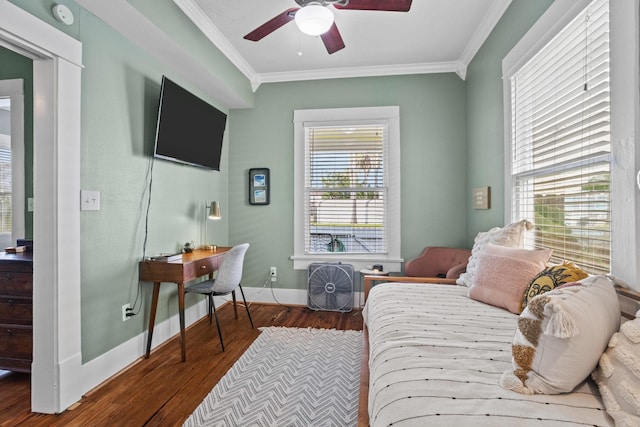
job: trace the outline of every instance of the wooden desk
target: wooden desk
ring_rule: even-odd
[[[199,249],[192,252],[183,254],[181,260],[168,262],[154,261],[143,261],[139,263],[139,281],[153,282],[154,286],[150,312],[146,353],[145,357],[148,358],[150,354],[154,326],[160,287],[161,282],[177,283],[180,326],[181,349],[182,361],[186,360],[185,324],[184,311],[184,283],[206,275],[212,278],[214,273],[219,267],[222,257],[231,247],[217,247],[216,250]]]

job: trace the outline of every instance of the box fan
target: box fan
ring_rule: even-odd
[[[313,263],[308,266],[308,307],[313,310],[348,312],[352,310],[353,303],[354,273],[353,266],[348,264],[336,263]]]

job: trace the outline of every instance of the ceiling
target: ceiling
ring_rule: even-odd
[[[512,0],[414,0],[409,12],[366,11],[360,10],[338,10],[330,6],[346,47],[339,51],[329,55],[320,38],[303,34],[292,21],[257,42],[245,40],[243,36],[287,9],[299,6],[294,0],[173,0],[194,23],[246,75],[255,83],[341,77],[446,72],[456,72],[464,79],[467,66]]]
[[[194,31],[200,31],[226,56],[249,81],[254,92],[262,83],[353,77],[455,72],[464,80],[469,64],[507,8],[513,0],[413,0],[410,12],[392,12],[333,9],[336,23],[347,47],[329,56],[319,37],[310,37],[299,32],[295,23],[290,22],[257,42],[245,40],[244,36],[268,20],[290,8],[298,7],[294,0],[164,0],[173,2],[194,23]],[[153,0],[74,0],[134,42],[167,64],[182,63],[181,74],[219,102],[221,106],[228,108],[249,108],[253,103],[242,94],[236,91],[187,52],[172,36],[170,29],[158,26],[133,5],[143,4],[153,9]]]

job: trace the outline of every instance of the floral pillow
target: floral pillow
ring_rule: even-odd
[[[469,287],[474,283],[480,257],[486,247],[487,244],[491,244],[509,247],[520,248],[523,246],[524,238],[524,232],[533,228],[533,224],[525,219],[502,228],[495,227],[486,232],[481,232],[476,235],[470,257],[467,265],[466,272],[460,275],[456,282],[457,284]]]

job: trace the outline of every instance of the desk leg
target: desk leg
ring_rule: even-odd
[[[161,282],[154,282],[154,286],[150,312],[148,332],[147,346],[145,358],[149,358],[151,349],[153,331],[154,327],[157,305],[159,294],[160,286]]]
[[[181,346],[181,350],[182,362],[186,362],[186,347],[185,324],[185,315],[184,308],[185,310],[184,291],[184,283],[178,283],[178,294],[179,310],[180,328]]]

